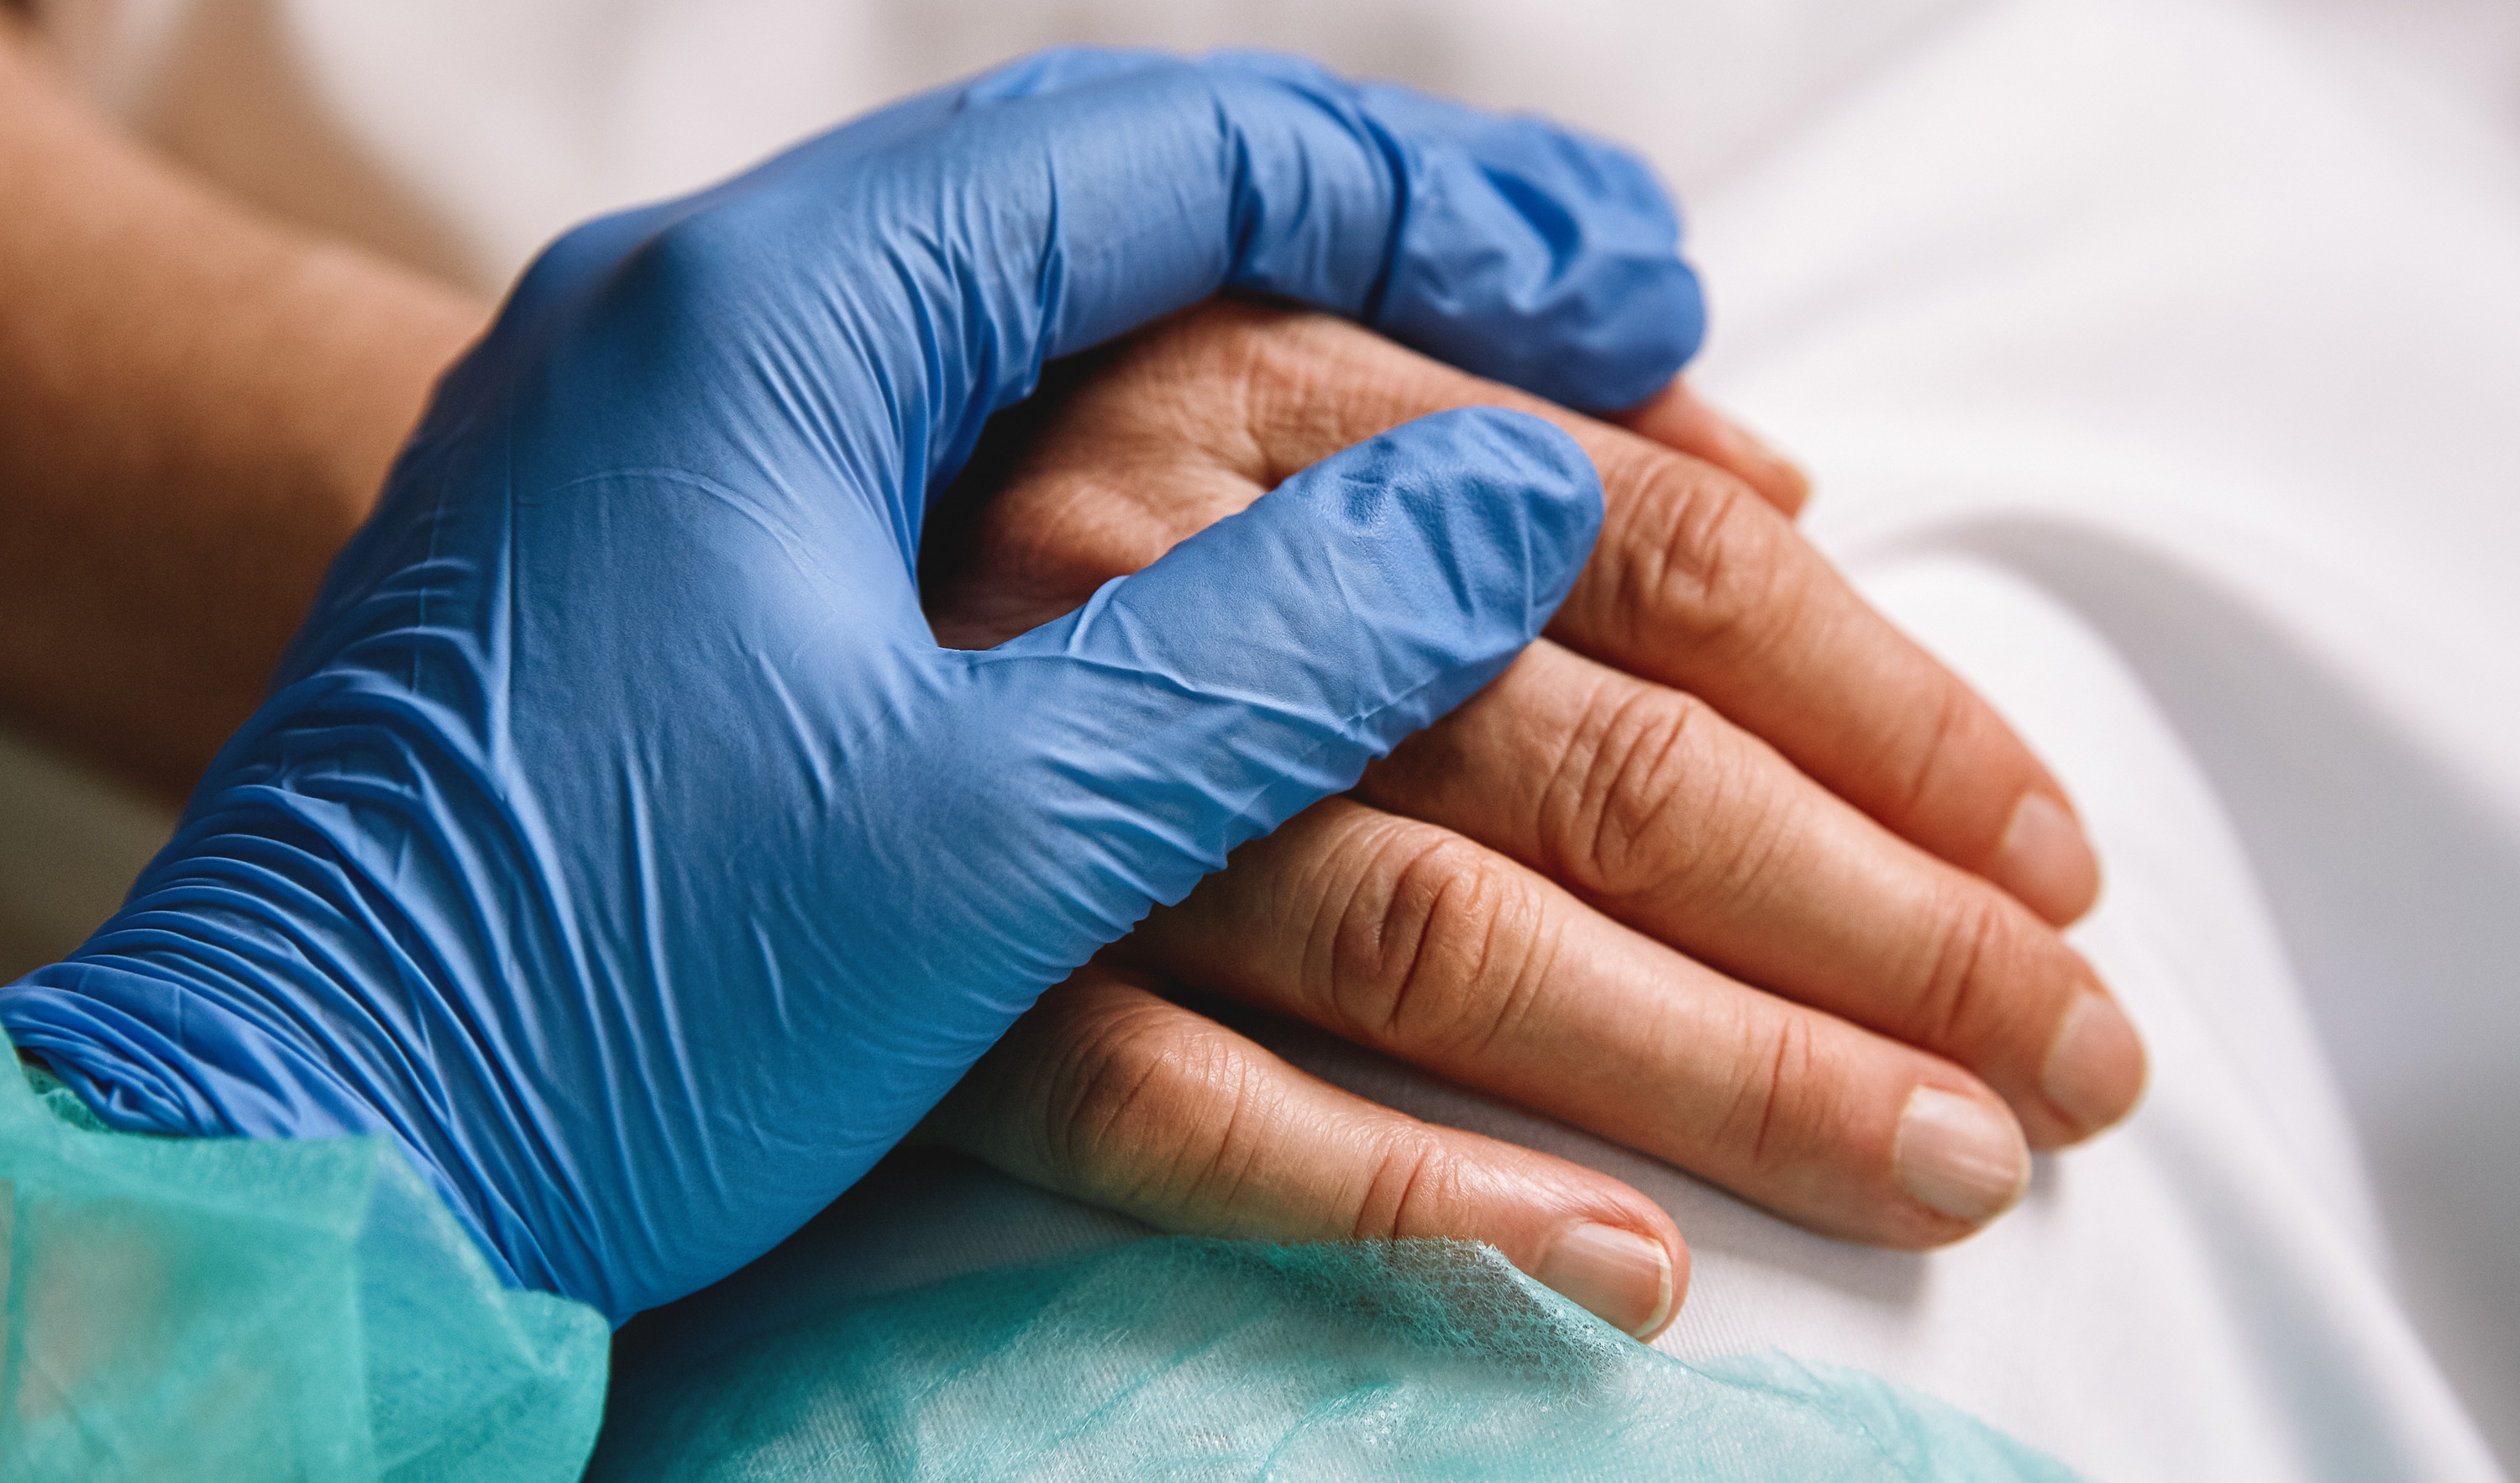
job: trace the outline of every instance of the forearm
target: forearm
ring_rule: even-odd
[[[481,325],[485,307],[459,292],[355,250],[291,230],[222,199],[124,138],[59,86],[0,23],[0,715],[165,794],[181,795],[227,734],[250,712],[334,554],[365,516],[384,471],[441,369]]]

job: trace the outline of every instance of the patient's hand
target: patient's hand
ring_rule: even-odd
[[[1550,414],[1587,445],[1604,475],[1608,516],[1594,559],[1545,639],[1490,688],[1369,771],[1361,786],[1238,851],[1229,867],[1042,1002],[929,1120],[928,1133],[1022,1176],[1184,1231],[1288,1238],[1401,1236],[1475,1236],[1632,1332],[1659,1329],[1685,1286],[1686,1253],[1664,1212],[1615,1180],[1553,1158],[1409,1118],[1324,1084],[1152,990],[1168,980],[1283,1013],[1671,1161],[1820,1232],[1899,1247],[1959,1238],[2013,1203],[2028,1175],[2026,1148],[2073,1143],[2126,1115],[2141,1089],[2144,1056],[2131,1027],[2053,927],[2089,908],[2097,871],[2054,781],[1984,702],[1868,608],[1792,527],[1800,480],[1677,388],[1619,427],[1557,411],[1321,316],[1223,303],[1175,319],[1106,353],[1044,398],[1012,460],[958,490],[1004,485],[930,524],[929,611],[945,642],[982,647],[1049,618],[1308,465],[1403,421],[1457,404],[1503,404]]]

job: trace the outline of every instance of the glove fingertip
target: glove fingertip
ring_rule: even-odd
[[[1704,336],[1705,308],[1696,275],[1682,256],[1679,210],[1650,164],[1621,146],[1529,116],[1498,116],[1391,84],[1369,84],[1358,89],[1359,106],[1378,128],[1407,143],[1404,189],[1409,202],[1386,287],[1372,318],[1376,328],[1439,359],[1570,406],[1597,411],[1632,407],[1660,389],[1695,355]]]
[[[1520,632],[1524,643],[1535,638],[1571,588],[1598,535],[1603,517],[1603,489],[1591,458],[1573,437],[1542,417],[1499,407],[1470,407],[1436,414],[1394,430],[1394,438],[1445,439],[1470,465],[1481,517],[1493,524],[1517,523],[1521,540],[1499,528],[1491,549],[1500,554],[1519,548],[1526,556],[1528,601]]]

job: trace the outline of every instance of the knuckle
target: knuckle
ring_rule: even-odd
[[[1894,819],[1911,819],[1921,813],[1944,772],[1946,760],[1962,754],[1976,718],[1970,696],[1956,682],[1939,685],[1922,725],[1912,730],[1894,729],[1888,742],[1892,753],[1883,760],[1882,771],[1888,780]]]
[[[1990,1007],[1989,977],[2003,958],[2002,948],[2010,924],[1999,902],[1976,890],[1953,889],[1931,916],[1932,923],[1919,971],[1899,1027],[1902,1038],[1924,1048],[1949,1051],[1975,1039],[1970,1032]]]
[[[1840,1079],[1828,1073],[1813,1020],[1803,1013],[1786,1013],[1745,1034],[1740,1054],[1735,1057],[1736,1077],[1720,1134],[1738,1151],[1749,1174],[1766,1180],[1792,1172],[1812,1145],[1811,1129],[1827,1126],[1836,1118],[1836,1091]]]
[[[1587,711],[1547,795],[1552,816],[1543,828],[1552,846],[1552,874],[1609,903],[1683,891],[1700,903],[1736,903],[1761,889],[1789,832],[1789,817],[1750,752],[1730,743],[1723,720],[1704,701],[1684,694],[1636,685]]]
[[[1472,1049],[1509,1033],[1525,1016],[1546,975],[1552,945],[1545,911],[1527,879],[1509,862],[1458,835],[1421,825],[1390,830],[1350,890],[1335,906],[1328,979],[1333,1020],[1384,1046],[1407,1046],[1418,1052]]]
[[[1202,1031],[1185,1016],[1149,998],[1144,1004],[1102,1012],[1077,1027],[1050,1081],[1045,1127],[1049,1167],[1085,1184],[1090,1192],[1127,1207],[1174,1206],[1193,1195],[1230,1194],[1248,1150],[1237,1133],[1248,1085],[1247,1069],[1235,1047],[1222,1034]]]
[[[1555,846],[1552,873],[1601,894],[1624,896],[1689,867],[1699,840],[1685,822],[1698,771],[1706,708],[1690,697],[1609,682],[1584,711],[1546,796],[1552,818],[1546,822],[1544,836]]]
[[[1348,1235],[1354,1239],[1390,1239],[1413,1236],[1453,1233],[1461,1227],[1456,1218],[1468,1202],[1462,1163],[1430,1133],[1416,1129],[1400,1132],[1385,1140],[1363,1183]]]
[[[1088,1165],[1148,1114],[1152,1081],[1164,1072],[1166,1056],[1146,1014],[1124,1011],[1094,1015],[1070,1027],[1047,1085],[1045,1122],[1054,1162],[1073,1166]]]
[[[1602,544],[1615,558],[1608,567],[1613,583],[1611,609],[1625,628],[1621,636],[1630,645],[1658,647],[1674,642],[1699,650],[1743,644],[1748,636],[1789,615],[1779,609],[1797,600],[1777,520],[1746,485],[1723,472],[1672,456],[1658,456],[1645,468],[1637,498],[1627,504],[1631,525],[1618,542]]]

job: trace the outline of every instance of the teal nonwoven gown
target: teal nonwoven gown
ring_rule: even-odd
[[[1297,1246],[1163,1237],[879,1295],[825,1297],[714,1344],[684,1329],[672,1353],[646,1356],[605,1406],[608,1333],[591,1308],[503,1287],[396,1151],[378,1138],[297,1143],[165,1139],[107,1132],[68,1091],[36,1076],[0,1076],[0,1201],[7,1332],[0,1367],[0,1479],[388,1482],[544,1480],[594,1479],[2070,1479],[2067,1469],[1956,1411],[1866,1374],[1774,1356],[1688,1365],[1631,1341],[1522,1276],[1488,1247],[1427,1240]]]

